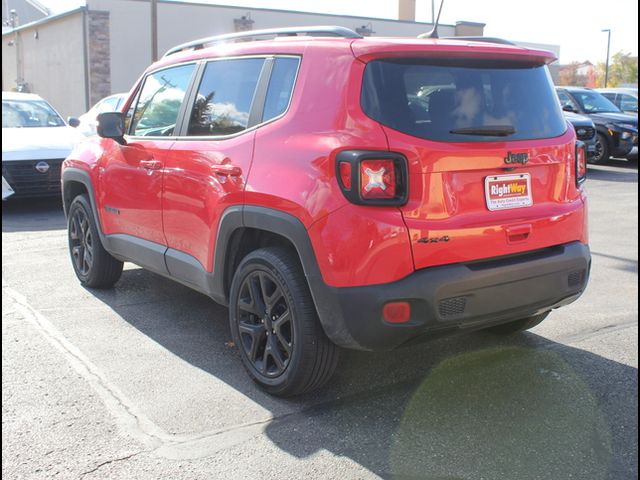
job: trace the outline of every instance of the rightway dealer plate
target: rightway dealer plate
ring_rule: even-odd
[[[523,173],[521,174],[490,176],[485,178],[485,193],[487,208],[491,211],[528,207],[533,204],[531,189],[531,178],[529,173]]]

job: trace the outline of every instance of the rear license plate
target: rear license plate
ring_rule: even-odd
[[[485,178],[485,193],[487,208],[491,211],[527,207],[533,204],[531,189],[531,178],[529,173],[521,174],[490,176]]]

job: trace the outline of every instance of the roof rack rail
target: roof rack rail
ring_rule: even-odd
[[[186,50],[195,50],[204,48],[208,46],[233,40],[251,38],[261,36],[296,36],[299,34],[307,34],[315,36],[330,36],[356,39],[363,37],[349,28],[337,26],[304,26],[300,27],[292,27],[256,30],[247,31],[208,37],[186,43],[173,47],[166,52],[163,57],[165,57]]]
[[[492,43],[516,46],[515,43],[508,40],[503,39],[494,37],[472,36],[459,36],[455,37],[443,37],[443,39],[453,40],[474,41]]]

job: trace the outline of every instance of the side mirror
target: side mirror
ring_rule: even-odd
[[[80,124],[81,123],[79,119],[76,117],[68,117],[67,120],[68,125],[74,128],[77,128]]]
[[[562,106],[562,109],[563,111],[575,113],[576,111],[576,110],[573,106],[569,104],[566,104]]]
[[[97,126],[97,133],[100,137],[112,139],[123,145],[126,143],[124,139],[124,131],[125,131],[123,114],[120,112],[104,112],[97,116],[98,125]]]

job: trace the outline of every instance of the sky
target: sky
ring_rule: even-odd
[[[589,60],[593,63],[605,62],[608,35],[602,29],[611,29],[611,55],[620,51],[638,56],[638,0],[445,0],[440,23],[452,24],[460,20],[486,23],[485,36],[493,36],[517,41],[560,45],[560,63]],[[267,8],[383,18],[397,18],[398,0],[217,0],[213,1],[197,0],[201,3],[208,3],[258,8]],[[83,0],[38,0],[55,12],[78,6]],[[416,21],[431,22],[431,0],[416,0]],[[440,0],[435,0],[437,10]]]

